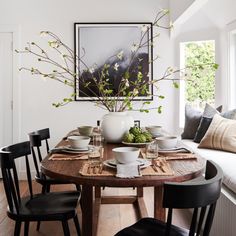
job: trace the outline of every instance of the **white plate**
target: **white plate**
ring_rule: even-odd
[[[88,153],[92,151],[93,150],[93,146],[91,145],[90,145],[86,148],[80,149],[82,148],[76,149],[69,146],[65,146],[60,148],[60,147],[56,149],[59,151],[67,153],[73,153],[71,154],[76,153]]]
[[[152,137],[155,138],[159,137],[164,136],[163,134],[159,133],[155,134],[152,134]]]
[[[89,146],[82,148],[72,148],[71,146],[67,146],[64,148],[70,151],[88,151],[89,150]]]
[[[80,150],[74,151],[65,149],[61,152],[75,154],[84,153],[84,154],[88,153],[92,151],[90,148],[90,150],[82,151],[78,151]]]
[[[122,145],[123,144],[131,146],[142,146],[148,144],[152,143],[151,142],[141,143],[130,143],[122,141]]]
[[[159,149],[158,153],[159,151],[159,153],[166,152],[177,152],[175,151],[183,152],[187,152],[191,153],[191,151],[184,147],[173,147],[175,148],[163,149]]]
[[[138,158],[136,162],[138,164],[139,164],[141,169],[144,168],[145,168],[151,165],[151,162],[148,160],[140,158]],[[115,159],[112,159],[104,161],[104,165],[112,168],[116,168],[117,162]],[[128,165],[132,165],[134,163],[128,163],[130,164],[126,164]]]

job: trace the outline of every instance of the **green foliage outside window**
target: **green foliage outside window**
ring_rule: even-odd
[[[198,67],[194,67],[194,65],[215,63],[215,46],[214,41],[204,41],[202,42],[193,42],[185,44],[185,68],[190,68],[188,72],[189,75],[186,84],[186,88],[185,92],[186,102],[191,104],[196,107],[200,108],[204,107],[206,102],[210,104],[214,105],[215,95],[215,68],[210,66],[207,70],[203,70]]]

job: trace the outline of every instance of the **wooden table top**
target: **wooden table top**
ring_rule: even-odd
[[[62,179],[69,180],[74,183],[83,185],[83,184],[95,186],[125,187],[139,187],[158,186],[162,184],[167,181],[180,182],[190,180],[200,175],[203,170],[205,166],[205,160],[199,157],[195,160],[182,160],[168,161],[175,173],[173,176],[144,176],[137,178],[128,179],[122,178],[118,178],[114,176],[83,176],[79,174],[79,171],[86,160],[49,160],[49,155],[41,162],[41,169],[44,174],[52,178]],[[104,160],[106,160],[114,158],[112,151],[112,148],[120,146],[124,146],[121,144],[104,144]],[[67,141],[63,140],[57,145],[65,145]]]

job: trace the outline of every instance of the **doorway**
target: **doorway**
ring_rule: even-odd
[[[13,140],[13,49],[12,51],[13,43],[13,33],[9,32],[0,32],[0,112],[0,147],[7,145],[12,144]]]

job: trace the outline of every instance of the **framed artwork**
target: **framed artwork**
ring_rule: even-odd
[[[153,68],[152,62],[153,58],[152,39],[152,23],[141,22],[139,23],[75,23],[74,28],[75,65],[75,71],[83,80],[83,84],[75,77],[75,100],[80,101],[92,101],[100,99],[98,86],[94,86],[94,77],[98,82],[105,64],[110,66],[107,72],[109,74],[108,79],[109,85],[112,91],[111,98],[116,96],[121,81],[124,77],[125,71],[129,70],[130,74],[130,84],[137,79],[138,72],[142,71],[142,81],[146,82],[152,80]],[[149,84],[147,93],[141,93],[133,100],[153,100],[153,86]],[[135,54],[132,50],[132,47],[140,42],[141,37],[144,44]],[[148,27],[147,33],[144,34],[142,27]],[[112,70],[115,66],[120,67],[116,70]],[[130,86],[129,90],[133,90],[132,86]],[[123,96],[120,96],[120,100],[122,100]],[[90,77],[92,72],[93,79]],[[86,86],[82,85],[88,82]],[[118,58],[121,53],[122,57]]]

